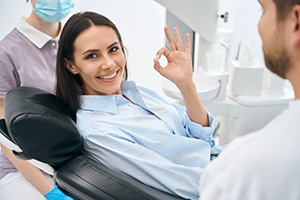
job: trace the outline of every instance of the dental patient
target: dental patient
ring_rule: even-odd
[[[76,13],[68,20],[63,29],[60,37],[57,59],[57,80],[56,93],[69,107],[76,118],[78,129],[84,140],[84,152],[87,156],[104,164],[114,170],[129,175],[154,188],[188,199],[198,199],[199,179],[203,170],[211,160],[211,151],[214,147],[214,141],[212,137],[214,124],[213,116],[204,107],[198,95],[192,77],[192,64],[190,50],[190,38],[188,33],[185,38],[185,48],[179,34],[179,30],[175,27],[173,37],[169,28],[165,26],[165,34],[171,50],[164,47],[159,49],[154,59],[154,67],[162,76],[171,81],[177,86],[183,97],[185,103],[185,107],[168,102],[152,90],[138,86],[132,81],[128,80],[128,70],[125,49],[121,36],[116,26],[106,17],[93,12]],[[168,61],[166,68],[161,66],[159,60],[163,55]]]

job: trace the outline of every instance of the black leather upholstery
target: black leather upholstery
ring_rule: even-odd
[[[123,174],[118,173],[112,170],[101,164],[91,160],[86,157],[81,155],[71,160],[66,164],[59,169],[55,174],[58,185],[66,191],[71,191],[73,197],[75,193],[78,199],[92,199],[96,200],[101,199],[110,200],[114,200],[118,199],[123,200],[178,200],[183,199],[155,189],[148,186],[134,179]],[[80,190],[74,191],[75,188],[80,188]],[[88,187],[83,187],[85,185]]]
[[[49,164],[56,169],[80,152],[81,148],[81,138],[79,134],[66,106],[54,95],[36,88],[24,87],[17,87],[8,92],[5,98],[4,106],[5,120],[8,131],[13,141],[22,149],[24,154],[23,157],[33,158],[35,159]]]
[[[17,87],[8,92],[5,98],[5,120],[0,121],[0,132],[7,138],[11,140],[21,148],[23,152],[18,154],[23,158],[32,158],[49,164],[56,169],[55,175],[55,179],[61,189],[76,199],[91,199],[98,200],[103,199],[108,200],[112,199],[131,200],[178,200],[182,198],[157,190],[146,185],[131,177],[116,172],[108,168],[102,164],[94,161],[81,154],[81,138],[72,119],[65,105],[55,96],[39,89],[28,87]]]
[[[12,140],[9,134],[8,133],[6,126],[5,121],[6,120],[2,119],[0,121],[0,131],[3,136],[9,140]]]

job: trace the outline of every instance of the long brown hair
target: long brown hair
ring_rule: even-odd
[[[74,43],[79,34],[90,27],[94,25],[102,25],[110,27],[114,30],[117,35],[119,41],[126,59],[125,49],[122,40],[121,36],[117,28],[112,21],[104,16],[97,13],[91,12],[81,12],[73,15],[65,24],[60,37],[58,50],[57,54],[56,83],[56,94],[62,101],[68,105],[71,112],[75,120],[77,111],[80,107],[80,95],[84,95],[83,83],[79,75],[75,75],[69,72],[66,66],[66,60],[74,62]],[[125,67],[124,80],[127,80],[128,76],[127,61]]]

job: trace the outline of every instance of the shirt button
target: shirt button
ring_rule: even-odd
[[[55,44],[57,43],[53,42],[50,44],[54,47],[57,45]]]

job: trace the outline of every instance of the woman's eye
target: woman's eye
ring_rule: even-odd
[[[95,54],[90,54],[85,58],[88,59],[96,58],[98,56]]]
[[[119,50],[119,47],[112,47],[110,50],[110,52],[115,52]]]

